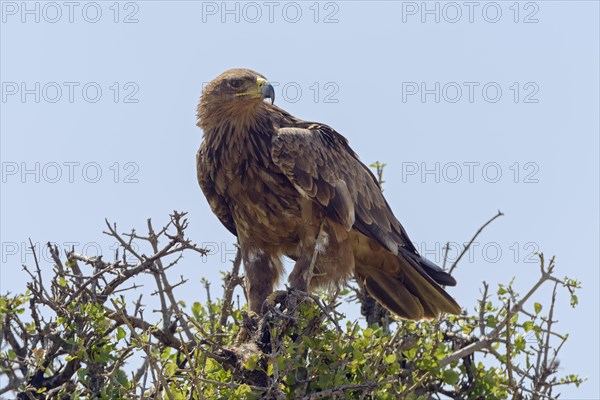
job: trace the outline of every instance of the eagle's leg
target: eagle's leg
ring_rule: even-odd
[[[243,261],[245,273],[246,287],[246,292],[249,310],[260,315],[262,305],[268,295],[272,293],[274,287],[278,280],[283,268],[280,258],[261,249],[255,248],[245,248],[242,245],[243,253]]]
[[[295,310],[301,300],[309,290],[311,281],[315,274],[314,272],[319,250],[322,246],[323,226],[323,222],[318,228],[311,231],[300,244],[300,254],[296,262],[293,270],[289,277],[289,287],[287,291],[283,290],[279,290],[274,292],[269,295],[263,305],[262,310],[263,314],[280,304],[285,308],[289,310]]]
[[[305,239],[302,241],[300,255],[289,278],[290,288],[304,292],[308,292],[311,286],[311,281],[315,274],[315,266],[318,257],[319,249],[323,247],[324,223],[322,222],[319,227],[317,233],[313,235],[306,235]]]

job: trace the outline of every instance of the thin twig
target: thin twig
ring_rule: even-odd
[[[449,269],[449,273],[451,274],[457,266],[459,262],[469,249],[475,240],[489,224],[499,217],[504,215],[499,209],[497,214],[490,219],[484,224],[480,227],[471,239],[465,246],[462,251]]]

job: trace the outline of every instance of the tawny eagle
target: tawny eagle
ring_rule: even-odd
[[[198,125],[204,132],[203,141],[197,154],[197,174],[200,186],[213,211],[226,228],[238,238],[242,253],[249,309],[260,314],[263,302],[273,291],[283,271],[282,256],[288,256],[296,262],[288,280],[291,288],[306,291],[319,287],[339,285],[353,276],[381,304],[399,317],[413,320],[435,318],[442,312],[461,313],[460,305],[439,285],[452,286],[457,282],[439,267],[419,255],[385,199],[375,176],[360,160],[343,136],[325,124],[303,121],[274,105],[274,89],[262,75],[247,69],[232,69],[223,73],[205,86],[197,109]]]

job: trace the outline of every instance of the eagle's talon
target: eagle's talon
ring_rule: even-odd
[[[239,344],[245,343],[249,341],[258,328],[260,317],[258,314],[252,311],[243,311],[242,314],[243,319],[241,324],[240,329],[236,337],[236,343]]]
[[[286,308],[292,312],[296,312],[299,306],[307,297],[307,293],[306,291],[290,288],[288,297],[286,299]]]
[[[281,306],[279,312],[281,315],[281,311],[286,310],[288,314],[295,312],[302,301],[305,297],[306,293],[300,290],[288,287],[287,290],[278,290],[271,293],[263,303],[261,311],[263,315],[272,310],[276,310],[277,305]]]
[[[285,305],[284,302],[288,296],[290,292],[287,290],[277,290],[270,294],[265,300],[262,305],[261,312],[263,314],[275,308],[278,304]]]

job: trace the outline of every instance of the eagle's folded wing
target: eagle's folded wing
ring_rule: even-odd
[[[348,144],[346,139],[328,126],[320,124],[305,123],[299,127],[290,127],[280,128],[273,140],[271,154],[273,162],[279,167],[301,193],[322,205],[330,218],[349,229],[354,228],[378,242],[392,253],[397,254],[399,245],[413,252],[414,248],[402,226],[393,214],[382,193],[376,178],[372,173],[358,158]]]
[[[227,229],[233,234],[237,236],[236,226],[230,210],[225,198],[218,194],[215,187],[214,177],[210,176],[211,168],[206,164],[210,162],[207,158],[206,154],[206,147],[202,146],[197,153],[196,161],[197,173],[197,178],[201,188],[213,212]]]

